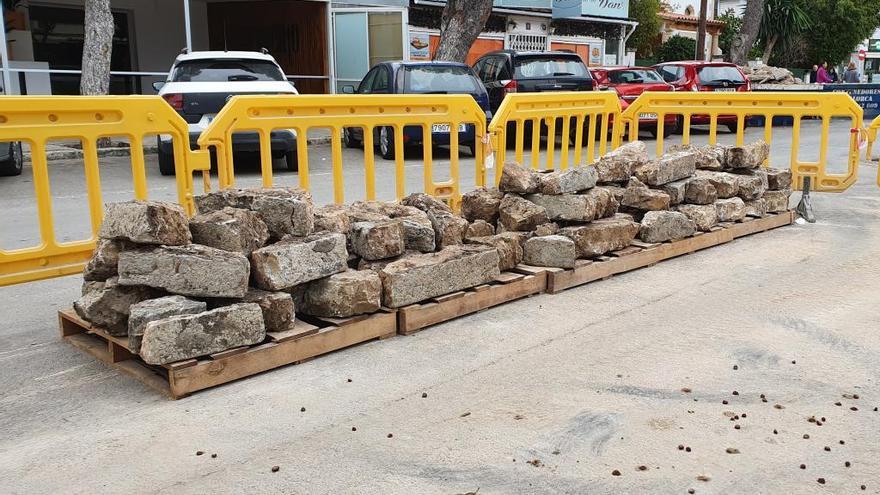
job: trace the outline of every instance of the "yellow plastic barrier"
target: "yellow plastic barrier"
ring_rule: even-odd
[[[33,180],[41,241],[37,246],[7,251],[0,249],[0,286],[43,279],[81,272],[95,246],[95,236],[103,218],[103,204],[96,142],[99,138],[125,136],[130,140],[134,199],[147,199],[146,171],[144,161],[143,140],[146,135],[170,134],[175,142],[186,144],[174,147],[177,170],[177,189],[180,202],[192,213],[192,169],[206,169],[210,165],[205,154],[189,152],[189,139],[186,122],[163,100],[156,96],[96,97],[57,97],[4,96],[0,102],[0,142],[19,141],[28,143],[31,153]],[[68,242],[59,242],[56,238],[46,146],[49,139],[81,139],[85,169],[85,175],[92,234],[91,238]]]
[[[630,141],[638,138],[638,115],[645,113],[657,114],[657,136],[664,136],[664,115],[682,115],[683,144],[689,144],[691,120],[694,116],[709,116],[709,143],[715,144],[719,116],[736,116],[736,144],[742,146],[744,139],[745,119],[749,116],[761,116],[765,117],[764,138],[772,147],[772,118],[779,116],[793,117],[790,166],[792,171],[793,187],[802,190],[804,177],[811,177],[812,190],[822,192],[842,192],[856,182],[859,159],[858,132],[851,133],[847,159],[847,171],[842,174],[830,174],[826,171],[830,125],[832,117],[847,117],[851,119],[851,128],[858,131],[862,125],[862,108],[846,93],[792,92],[674,92],[645,92],[623,112],[623,120],[628,128]],[[817,162],[804,162],[799,160],[801,118],[816,117],[821,118],[821,133],[819,145],[819,158]],[[664,140],[658,137],[656,146],[658,155],[663,152]]]
[[[404,128],[419,127],[423,135],[424,192],[454,202],[460,198],[459,165],[459,133],[450,131],[450,180],[439,182],[433,180],[433,160],[432,129],[435,124],[446,124],[453,130],[464,124],[475,125],[476,175],[477,186],[486,183],[483,168],[483,141],[486,125],[485,113],[470,95],[302,95],[278,96],[234,96],[197,140],[202,150],[217,147],[219,188],[228,188],[236,184],[231,142],[235,132],[258,132],[260,136],[262,184],[266,187],[274,185],[270,140],[272,130],[290,129],[296,132],[299,186],[307,191],[310,187],[307,134],[310,129],[329,128],[331,133],[331,148],[334,201],[339,204],[345,201],[342,149],[342,133],[344,128],[363,128],[365,194],[367,199],[375,199],[374,131],[384,128],[393,130],[397,199],[405,197]]]
[[[489,125],[497,167],[495,183],[500,179],[507,153],[508,133],[515,132],[515,162],[522,164],[524,159],[525,132],[527,127],[531,127],[531,167],[539,169],[540,159],[541,131],[546,127],[546,169],[554,169],[556,163],[555,138],[558,121],[561,120],[561,135],[559,167],[564,170],[573,164],[578,165],[595,162],[598,141],[598,156],[605,154],[609,147],[609,130],[612,148],[618,144],[621,108],[616,92],[578,92],[516,93],[507,95]],[[586,145],[586,157],[582,163],[584,145]]]

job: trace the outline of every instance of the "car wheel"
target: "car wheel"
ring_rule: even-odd
[[[6,160],[0,161],[0,176],[16,176],[22,174],[23,164],[23,154],[21,142],[11,142],[9,145],[9,156]]]
[[[175,170],[173,146],[172,144],[166,152],[163,148],[160,143],[158,147],[158,158],[160,174],[164,176],[171,176],[175,175]]]
[[[363,143],[355,139],[351,133],[350,129],[344,128],[342,135],[342,140],[345,147],[351,149],[360,148]]]
[[[286,165],[287,170],[294,172],[298,171],[298,162],[296,150],[291,150],[284,154],[284,158]]]
[[[379,148],[380,154],[384,159],[391,160],[395,158],[394,142],[391,128],[387,127],[383,127],[380,129],[379,142]]]

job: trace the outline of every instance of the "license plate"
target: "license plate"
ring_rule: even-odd
[[[640,113],[639,116],[640,119],[649,120],[657,120],[658,118],[658,114],[654,113]]]
[[[432,124],[432,133],[450,133],[450,124]],[[458,128],[459,132],[466,132],[466,124],[459,124]]]
[[[738,90],[735,88],[715,88],[714,92],[735,92]]]

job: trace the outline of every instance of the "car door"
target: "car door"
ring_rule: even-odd
[[[363,78],[357,88],[357,94],[370,94],[372,91],[372,86],[376,76],[381,67],[374,67]],[[363,141],[363,129],[360,127],[352,127],[347,129],[354,141]]]
[[[505,96],[504,87],[507,81],[501,79],[505,74],[509,75],[509,70],[506,68],[507,64],[507,57],[503,56],[492,56],[487,59],[480,77],[486,88],[489,98],[490,109],[494,114],[498,109]]]

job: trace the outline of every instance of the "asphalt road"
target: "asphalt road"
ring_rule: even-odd
[[[880,385],[877,293],[880,289],[880,200],[874,164],[863,164],[861,181],[844,194],[813,196],[818,223],[777,229],[555,295],[536,296],[433,327],[415,335],[369,343],[170,402],[59,340],[55,312],[77,298],[81,281],[77,276],[1,288],[3,325],[0,334],[0,494],[81,493],[514,494],[725,493],[880,493]],[[0,180],[5,221],[27,210],[23,188],[27,177]],[[55,188],[61,215],[83,199],[69,164],[58,164],[61,180]],[[125,166],[119,164],[103,174],[106,201],[126,198]],[[173,182],[150,174],[153,195],[173,199]],[[1,233],[28,241],[27,233],[4,222]],[[357,152],[346,152],[346,167],[356,168]],[[774,160],[789,156],[779,140]],[[393,191],[388,178],[381,180],[383,191]],[[315,183],[318,198],[328,190]],[[74,216],[61,218],[73,228]],[[836,145],[832,157],[843,160]],[[419,166],[407,162],[414,176]]]

